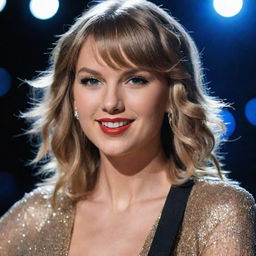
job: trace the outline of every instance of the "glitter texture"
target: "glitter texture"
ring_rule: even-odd
[[[244,256],[254,256],[256,244],[255,229],[255,215],[256,209],[254,200],[251,194],[241,187],[221,181],[196,180],[187,204],[183,221],[176,240],[175,249],[171,256]],[[50,204],[50,197],[52,190],[48,187],[42,187],[36,189],[30,193],[25,195],[23,199],[18,202],[0,219],[0,255],[3,256],[56,256],[68,256],[75,214],[75,208],[71,201],[64,194],[59,193],[57,200],[57,205],[56,210],[53,210]],[[139,256],[147,256],[151,244],[159,221],[159,216],[148,235],[142,248]]]

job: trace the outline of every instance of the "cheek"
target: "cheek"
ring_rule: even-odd
[[[98,105],[97,103],[97,99],[84,91],[85,90],[81,90],[77,89],[79,90],[74,90],[74,105],[77,109],[79,117],[79,122],[82,129],[87,138],[92,141],[94,137],[91,137],[91,125],[95,123],[91,121],[95,120],[95,114],[97,110]],[[90,120],[90,122],[87,121]]]
[[[92,95],[89,93],[85,93],[85,91],[81,89],[74,89],[74,105],[77,109],[79,114],[81,117],[82,120],[83,118],[83,117],[92,115],[97,108],[100,101],[97,96],[98,95]]]
[[[131,97],[129,97],[129,100],[130,106],[133,106],[135,111],[136,110],[146,116],[153,117],[157,116],[161,117],[162,115],[166,110],[166,108],[168,100],[168,90],[163,88],[163,90],[155,90],[155,88],[151,89],[153,90],[144,91],[143,93],[139,93],[135,94]]]

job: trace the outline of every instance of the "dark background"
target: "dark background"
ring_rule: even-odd
[[[256,196],[255,178],[256,156],[255,150],[256,136],[256,127],[249,123],[244,114],[244,108],[247,101],[256,96],[256,71],[255,67],[256,59],[256,2],[252,0],[245,1],[242,11],[233,18],[223,18],[214,11],[211,0],[175,0],[169,1],[161,0],[154,2],[170,10],[173,15],[190,31],[201,53],[207,79],[214,95],[233,103],[234,110],[230,110],[236,120],[236,129],[230,138],[231,142],[225,144],[222,151],[226,153],[225,168],[232,171],[230,177],[240,182],[243,187]],[[56,15],[48,20],[39,20],[33,17],[29,9],[29,1],[9,0],[6,7],[0,14],[0,67],[8,70],[12,78],[12,86],[8,93],[0,97],[1,121],[0,131],[1,145],[0,155],[1,159],[0,172],[0,215],[6,211],[12,204],[23,196],[24,192],[30,191],[39,180],[35,175],[35,170],[27,165],[28,160],[32,159],[33,155],[28,137],[20,136],[27,127],[23,120],[18,117],[20,112],[26,110],[29,106],[29,85],[20,82],[25,79],[31,79],[47,68],[50,49],[56,40],[56,35],[62,34],[87,5],[88,1],[76,0],[60,0],[60,7]]]

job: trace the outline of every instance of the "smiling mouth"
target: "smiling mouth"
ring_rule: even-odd
[[[117,128],[125,126],[133,122],[135,120],[124,120],[126,121],[114,122],[105,122],[99,121],[100,124],[108,128]]]
[[[98,122],[102,132],[106,134],[111,136],[114,135],[120,135],[126,132],[131,126],[133,121],[135,121],[135,119],[130,119],[118,117],[114,118],[104,118],[96,120]]]

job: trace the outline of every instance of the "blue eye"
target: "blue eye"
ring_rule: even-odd
[[[99,82],[100,84],[100,81],[94,78],[84,78],[80,80],[80,83],[84,85],[90,85],[88,86],[98,85]]]
[[[142,77],[134,77],[130,79],[129,82],[131,82],[133,84],[137,84],[141,85],[149,83],[147,82],[149,81]]]

